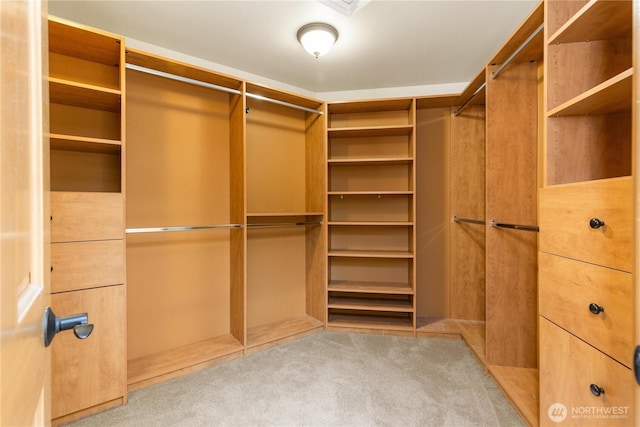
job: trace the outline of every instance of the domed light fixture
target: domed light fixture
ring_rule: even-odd
[[[306,25],[305,25],[298,30],[297,37],[298,40],[307,52],[317,58],[327,53],[331,48],[338,38],[338,31],[332,26],[325,23],[311,23]]]

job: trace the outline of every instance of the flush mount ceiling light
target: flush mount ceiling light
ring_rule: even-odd
[[[311,23],[306,25],[305,25],[298,30],[297,37],[298,40],[307,52],[317,58],[327,53],[331,48],[338,38],[338,31],[332,26],[325,23]]]

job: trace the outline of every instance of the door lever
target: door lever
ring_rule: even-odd
[[[56,316],[50,306],[45,309],[44,322],[44,343],[45,347],[48,347],[57,333],[66,330],[73,329],[75,336],[79,339],[86,339],[93,331],[94,325],[88,323],[88,314],[84,313],[63,317]]]
[[[636,379],[636,381],[640,386],[640,345],[638,345],[635,350],[634,359],[634,371]]]

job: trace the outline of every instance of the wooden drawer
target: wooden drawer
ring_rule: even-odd
[[[632,303],[633,289],[632,274],[543,253],[539,253],[539,313],[627,366],[632,367],[633,351],[633,307]],[[593,314],[589,307],[593,302],[605,310],[597,314]]]
[[[121,193],[89,193],[67,192],[51,192],[51,242],[64,242],[98,240],[123,239],[124,235],[124,220],[123,199]]]
[[[547,187],[540,190],[539,223],[540,227],[539,246],[541,251],[560,255],[626,271],[631,271],[633,262],[632,257],[633,185],[631,177],[611,179]],[[590,221],[593,217],[605,222],[605,226],[596,229],[590,228]]]
[[[55,293],[124,283],[124,245],[122,240],[106,240],[100,241],[61,243],[55,243],[51,245],[51,291]]]
[[[540,426],[578,426],[582,427],[597,426],[633,426],[635,413],[634,404],[634,391],[636,387],[632,371],[546,319],[540,317]],[[596,397],[590,390],[592,383],[602,388],[604,393]],[[560,421],[563,414],[566,418]]]
[[[52,381],[51,390],[53,419],[100,404],[124,397],[126,392],[125,318],[126,310],[125,289],[124,285],[113,286],[55,294],[51,295],[51,306],[57,316],[66,316],[82,313],[88,313],[88,321],[95,326],[92,334],[84,340],[77,339],[71,331],[64,331],[56,335],[51,345],[52,371]]]

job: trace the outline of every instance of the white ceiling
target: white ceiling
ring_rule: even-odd
[[[538,0],[417,0],[411,1],[389,0],[371,0],[349,17],[317,0],[263,1],[139,1],[51,0],[48,11],[53,15],[122,35],[131,39],[179,52],[236,70],[240,70],[316,94],[334,92],[406,87],[419,87],[467,82],[474,78],[537,4]],[[316,59],[305,52],[296,39],[297,30],[304,24],[318,21],[329,23],[338,29],[339,38],[333,49],[325,56]],[[353,0],[337,0],[349,3]]]

